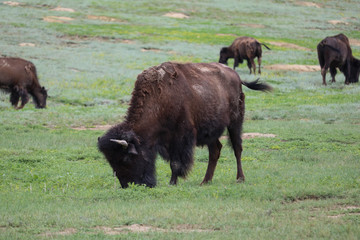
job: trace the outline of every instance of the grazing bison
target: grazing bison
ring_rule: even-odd
[[[261,45],[263,45],[269,50],[271,49],[264,44],[259,42],[255,39],[251,37],[247,37],[243,36],[245,37],[240,37],[235,39],[233,43],[228,47],[223,47],[220,52],[219,63],[227,64],[228,58],[234,58],[234,64],[233,69],[235,70],[236,67],[245,60],[247,60],[247,64],[251,75],[253,69],[254,74],[256,74],[256,66],[254,60],[257,57],[259,68],[257,73],[261,74],[261,66],[262,50]]]
[[[10,93],[10,101],[13,106],[17,109],[22,109],[29,100],[29,93],[32,97],[36,108],[45,108],[46,106],[47,92],[44,87],[41,87],[38,80],[36,69],[33,63],[20,58],[10,58],[6,57],[4,58],[0,58],[0,89]],[[18,107],[18,103],[21,96],[21,105]]]
[[[195,145],[201,146],[207,145],[209,152],[209,159],[207,171],[202,183],[211,182],[222,146],[219,139],[226,127],[227,128],[237,161],[237,181],[244,181],[244,176],[241,164],[242,142],[241,133],[244,116],[244,104],[245,96],[242,90],[242,84],[252,89],[264,91],[272,89],[267,85],[256,81],[248,83],[241,81],[237,73],[230,68],[218,63],[193,63],[184,64],[167,62],[157,66],[149,68],[138,75],[125,121],[113,127],[104,135],[98,138],[98,147],[109,163],[123,188],[127,188],[129,183],[144,184],[149,187],[154,187],[156,183],[155,172],[155,159],[158,153],[166,160],[170,162],[172,174],[170,184],[176,184],[178,177],[185,177],[193,165],[193,152]]]
[[[360,65],[360,60],[353,57],[351,48],[349,42],[348,38],[343,34],[338,34],[338,35],[327,37],[320,42],[317,46],[318,57],[321,68],[321,73],[323,81],[323,85],[326,85],[326,72],[330,67],[330,71],[332,78],[332,82],[335,82],[335,76],[337,72],[336,67],[345,75],[345,84],[353,83],[359,81]]]

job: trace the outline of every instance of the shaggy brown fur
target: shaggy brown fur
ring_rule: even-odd
[[[256,74],[256,66],[254,60],[257,56],[259,66],[258,73],[261,74],[261,66],[262,50],[261,45],[263,45],[269,50],[271,49],[264,44],[260,43],[255,39],[251,37],[245,37],[240,37],[235,39],[233,43],[228,47],[221,48],[219,62],[227,65],[228,58],[234,58],[234,64],[233,69],[235,70],[236,67],[245,60],[247,60],[247,64],[251,74],[253,68],[253,73]]]
[[[9,58],[0,58],[0,89],[10,93],[10,103],[17,109],[22,109],[29,100],[29,94],[33,97],[34,103],[37,108],[45,108],[46,104],[47,92],[44,87],[41,87],[38,80],[36,69],[33,63],[20,58]],[[19,107],[18,104],[21,97],[21,104]]]
[[[124,122],[114,127],[98,140],[98,146],[112,167],[124,189],[129,183],[144,184],[150,187],[156,186],[155,169],[155,160],[158,153],[166,160],[170,161],[170,165],[172,173],[170,184],[176,184],[178,177],[185,177],[193,164],[193,151],[195,146],[207,145],[209,150],[209,161],[208,168],[202,183],[206,183],[212,180],[213,175],[222,146],[219,139],[223,132],[227,127],[237,162],[237,179],[242,182],[245,178],[241,166],[241,155],[242,149],[241,132],[244,116],[245,96],[242,90],[242,83],[252,89],[265,91],[271,89],[268,85],[255,82],[247,83],[241,81],[237,73],[230,68],[218,63],[208,63],[184,64],[167,62],[158,66],[152,67],[144,71],[138,76],[132,96],[131,102]]]
[[[321,69],[321,73],[323,82],[323,85],[326,85],[326,74],[329,67],[332,78],[332,82],[335,82],[335,76],[337,72],[336,67],[345,75],[345,84],[353,83],[359,81],[360,65],[360,60],[356,59],[352,54],[352,51],[349,42],[348,38],[343,34],[338,34],[338,35],[327,37],[320,42],[317,47],[318,57]]]

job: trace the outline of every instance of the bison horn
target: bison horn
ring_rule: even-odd
[[[114,142],[119,144],[125,148],[129,147],[128,146],[128,145],[127,141],[124,140],[110,139],[110,141]]]

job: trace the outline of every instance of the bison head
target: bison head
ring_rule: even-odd
[[[140,141],[137,135],[131,130],[126,127],[126,124],[121,124],[112,128],[103,136],[98,138],[98,149],[102,152],[109,163],[123,188],[127,188],[130,183],[145,185],[149,187],[153,187],[156,185],[155,170],[155,155],[144,144],[140,144]]]
[[[219,64],[220,63],[228,65],[228,59],[232,57],[234,57],[231,50],[227,47],[223,47],[220,52]]]
[[[42,87],[32,93],[34,102],[36,108],[45,108],[46,106],[46,100],[48,95],[47,94],[47,90],[43,87]]]
[[[351,69],[349,82],[352,83],[354,83],[359,81],[360,69],[360,60],[359,60],[355,58],[354,58],[352,62],[352,64]]]

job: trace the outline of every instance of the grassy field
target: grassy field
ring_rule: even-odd
[[[18,112],[11,107],[8,94],[0,93],[0,239],[265,239],[360,239],[360,83],[346,86],[342,74],[337,74],[337,82],[323,87],[320,71],[306,72],[267,69],[272,64],[301,65],[318,65],[316,44],[325,37],[342,32],[350,38],[354,55],[360,59],[360,1],[317,0],[310,2],[274,0],[236,1],[172,1],[117,1],[113,0],[83,1],[24,0],[14,7],[4,2],[0,3],[0,55],[23,57],[36,65],[41,84],[49,90],[48,109],[35,109],[31,102]],[[231,44],[235,36],[251,36],[268,45],[272,50],[263,49],[263,66],[261,79],[274,87],[273,93],[260,93],[246,89],[246,117],[244,133],[272,134],[276,137],[244,138],[243,167],[247,182],[236,184],[236,163],[231,148],[222,140],[224,145],[212,184],[199,186],[206,170],[208,153],[206,148],[196,148],[194,167],[186,180],[181,179],[177,186],[168,186],[171,173],[169,165],[159,158],[157,162],[158,187],[152,189],[134,185],[122,190],[105,158],[97,151],[97,137],[103,134],[107,126],[121,122],[126,112],[136,77],[143,70],[166,61],[191,62],[218,62],[220,48]],[[246,63],[236,69],[243,80],[255,80],[258,76],[249,75]],[[166,13],[183,13],[187,18],[166,17]]]

